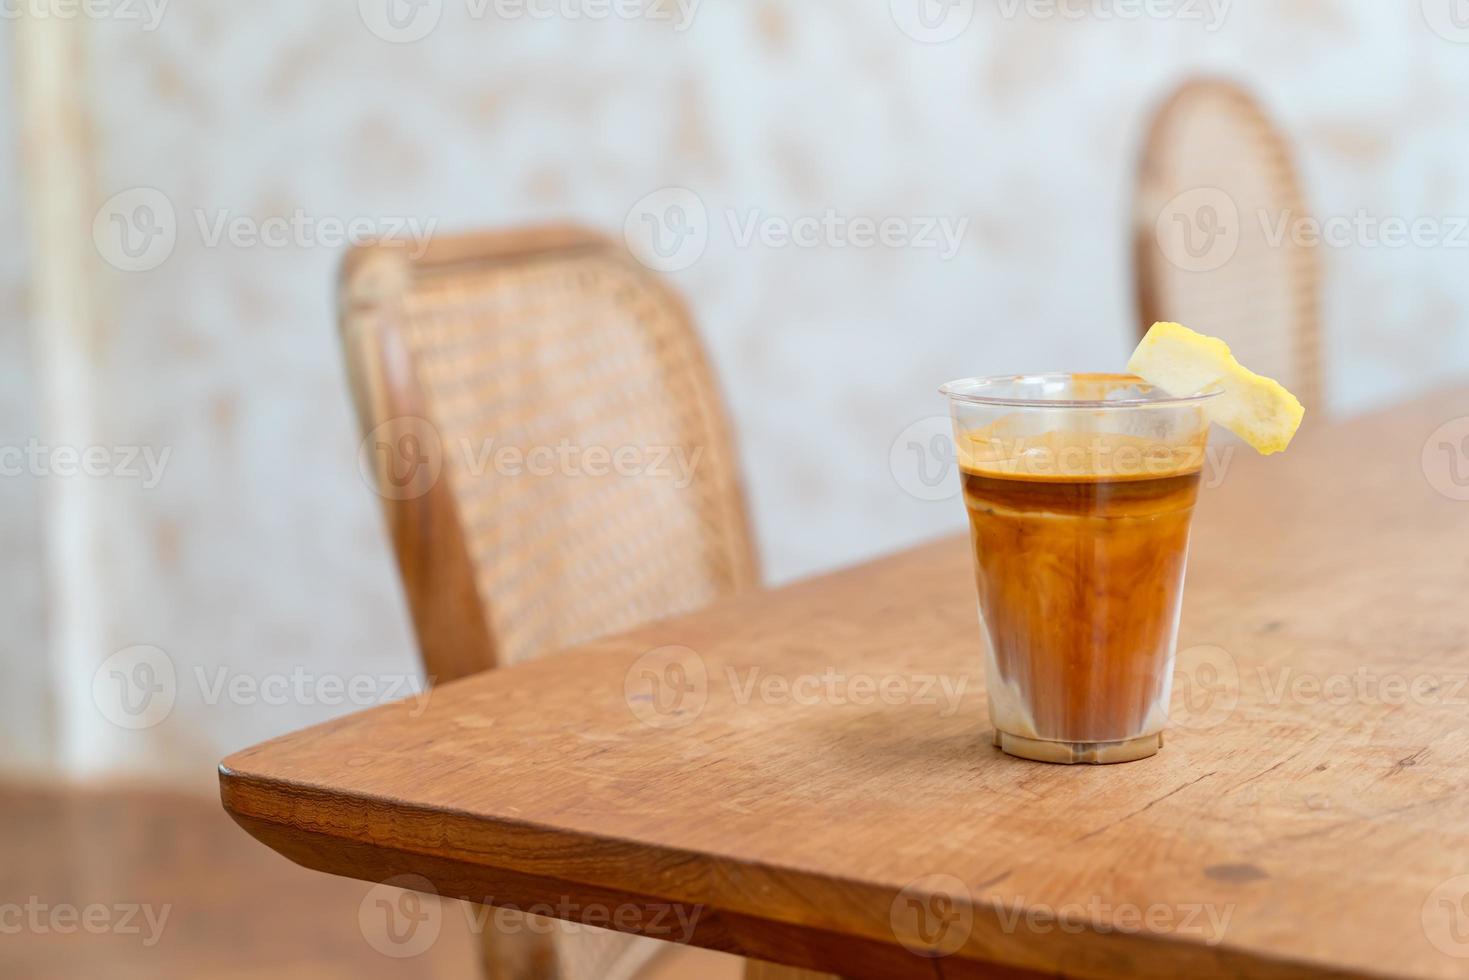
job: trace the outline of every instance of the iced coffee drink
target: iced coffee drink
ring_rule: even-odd
[[[1175,399],[1127,375],[1058,375],[966,381],[946,388],[954,400],[957,446],[970,529],[987,667],[987,688],[996,744],[1013,755],[1055,762],[1121,762],[1156,754],[1166,720],[1192,513],[1197,498],[1208,428],[1197,399]]]
[[[1218,422],[1265,456],[1285,450],[1300,426],[1306,409],[1285,387],[1238,364],[1226,343],[1173,322],[1154,323],[1128,361],[1129,374],[1047,374],[969,379],[944,385],[950,404],[970,526],[994,743],[1012,756],[1061,763],[1126,762],[1154,755],[1160,748],[1167,719],[1192,516],[1199,488],[1210,424]]]

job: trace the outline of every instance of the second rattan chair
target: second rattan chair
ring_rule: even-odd
[[[1320,276],[1316,249],[1301,229],[1311,228],[1300,183],[1286,142],[1251,95],[1227,82],[1200,80],[1187,83],[1168,99],[1153,119],[1139,172],[1133,232],[1140,328],[1145,331],[1156,319],[1177,321],[1227,340],[1243,362],[1278,379],[1313,407],[1323,393],[1319,313]]]

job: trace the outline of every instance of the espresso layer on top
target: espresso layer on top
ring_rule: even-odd
[[[1042,482],[1104,482],[1160,479],[1198,474],[1204,464],[1207,433],[1201,433],[1195,440],[1184,443],[1170,442],[1140,434],[1102,431],[1055,430],[1034,434],[1014,434],[1019,426],[1004,418],[990,426],[964,432],[956,441],[959,463],[967,473],[984,477]]]

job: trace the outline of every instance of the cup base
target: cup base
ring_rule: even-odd
[[[1115,764],[1141,760],[1156,755],[1163,746],[1163,732],[1127,740],[1104,742],[1072,742],[1037,740],[995,730],[992,743],[1006,754],[1027,760],[1058,764]]]

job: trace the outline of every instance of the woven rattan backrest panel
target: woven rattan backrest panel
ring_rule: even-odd
[[[1307,236],[1294,233],[1309,219],[1287,144],[1249,94],[1223,82],[1200,81],[1184,85],[1159,112],[1152,125],[1140,172],[1135,232],[1140,326],[1144,331],[1154,320],[1175,320],[1227,340],[1245,365],[1279,379],[1312,405],[1320,396],[1322,367],[1319,334],[1319,259]]]
[[[403,298],[402,331],[430,420],[438,429],[447,479],[500,665],[512,664],[572,644],[697,607],[752,585],[754,571],[733,454],[720,405],[700,349],[679,303],[620,251],[606,244],[420,268]]]

